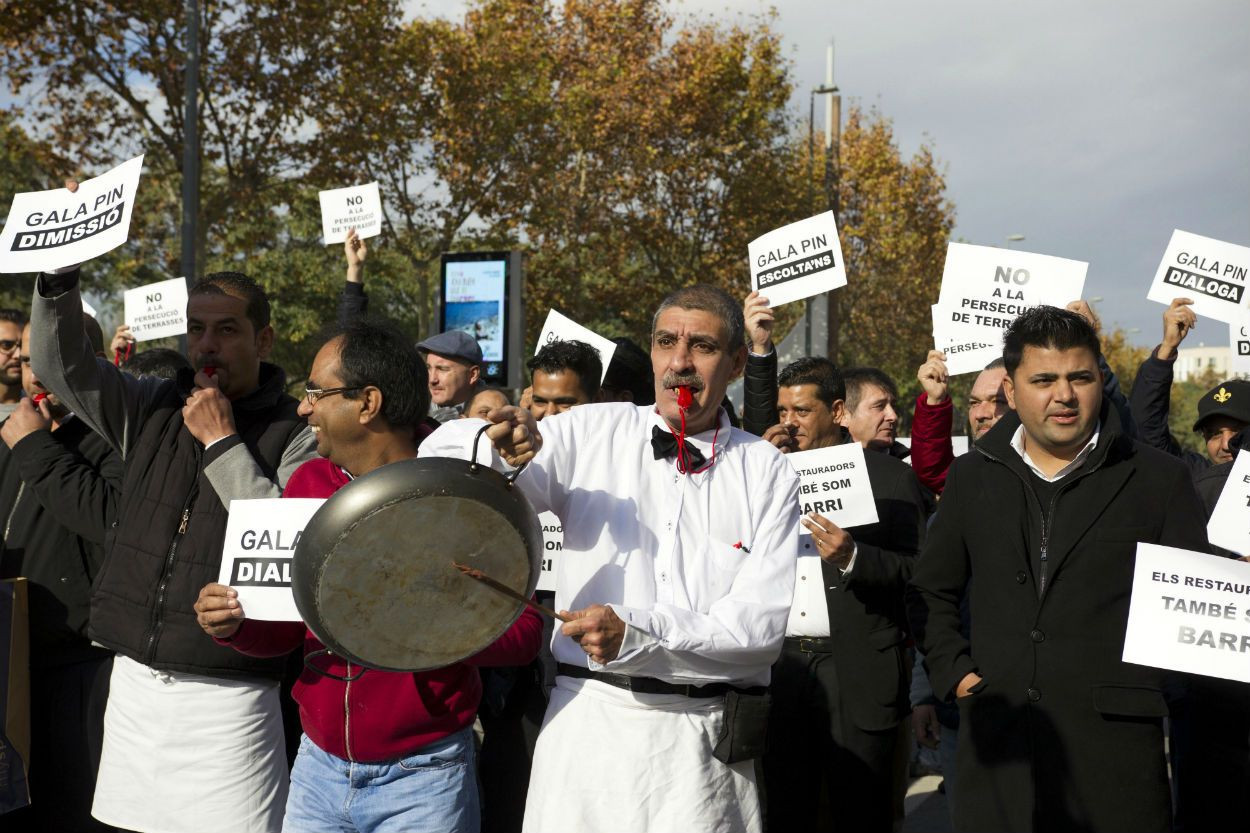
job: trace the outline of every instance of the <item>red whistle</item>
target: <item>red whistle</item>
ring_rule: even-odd
[[[47,393],[37,393],[31,397],[32,403],[36,408],[47,397]]]
[[[217,370],[216,366],[208,365],[202,368],[202,372],[207,376],[211,378],[215,376]]]
[[[677,403],[680,409],[687,410],[692,406],[694,400],[692,392],[689,386],[682,385],[677,387]]]

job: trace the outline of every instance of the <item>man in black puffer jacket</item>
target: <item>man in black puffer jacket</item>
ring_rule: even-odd
[[[204,639],[192,608],[200,587],[217,579],[230,500],[279,496],[288,475],[314,455],[315,440],[297,413],[298,402],[286,394],[282,369],[265,362],[274,340],[266,294],[246,276],[229,272],[207,275],[191,289],[187,308],[188,356],[196,373],[182,373],[177,380],[135,379],[94,356],[81,337],[77,267],[39,276],[33,299],[32,364],[43,382],[120,454],[126,466],[118,520],[109,537],[108,555],[93,591],[90,637],[116,652],[93,815],[108,823],[136,831],[278,830],[287,787],[278,694],[281,660],[256,660]]]
[[[3,547],[0,551],[0,578],[26,577],[29,589],[31,716],[31,805],[5,816],[4,829],[9,833],[51,830],[73,832],[110,830],[91,818],[91,806],[102,741],[104,712],[112,663],[111,651],[92,645],[87,636],[90,589],[104,559],[104,540],[116,513],[122,478],[122,461],[107,443],[47,392],[29,366],[30,325],[21,336],[21,376],[25,395],[0,427],[0,515],[3,519]],[[103,356],[103,334],[94,318],[82,316],[93,350]]]

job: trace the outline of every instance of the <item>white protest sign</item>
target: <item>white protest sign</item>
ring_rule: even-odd
[[[935,349],[948,350],[948,369],[953,376],[980,369],[1000,353],[1002,333],[1013,320],[1028,309],[1041,305],[1063,307],[1081,297],[1088,267],[1084,262],[1016,250],[952,243],[948,247],[938,304],[933,308]],[[994,355],[985,347],[970,347],[970,345],[993,344]]]
[[[538,515],[543,534],[544,550],[540,574],[536,589],[540,591],[556,591],[558,561],[562,554],[563,542],[563,532],[561,520],[554,513],[548,512],[543,512]]]
[[[186,313],[188,294],[185,278],[177,278],[127,290],[124,294],[124,319],[136,341],[145,341],[182,334],[187,331]]]
[[[1240,555],[1250,555],[1250,452],[1239,450],[1207,525],[1208,538],[1210,542]]]
[[[97,310],[84,299],[80,299],[83,312],[94,318],[98,318]]]
[[[835,221],[832,210],[768,232],[749,243],[748,250],[753,289],[768,298],[771,308],[845,286],[847,277]]]
[[[1250,248],[1205,237],[1180,230],[1174,230],[1146,299],[1169,305],[1176,297],[1188,297],[1194,301],[1192,308],[1195,313],[1232,324],[1240,324],[1246,315],[1245,296],[1250,268]]]
[[[0,273],[42,272],[86,262],[122,245],[127,239],[143,158],[142,154],[95,178],[81,183],[73,194],[65,188],[15,194],[0,240]]]
[[[1250,581],[1250,563],[1209,554],[1149,544],[1138,543],[1131,601],[1122,658],[1125,662],[1240,681],[1250,682]]]
[[[1230,375],[1235,376],[1250,375],[1250,313],[1242,317],[1241,323],[1229,323],[1230,361]]]
[[[790,453],[786,457],[800,477],[799,496],[802,514],[817,513],[843,528],[848,528],[875,523],[878,518],[862,446],[852,441],[837,446]]]
[[[291,577],[292,559],[299,537],[311,518],[325,501],[312,498],[268,498],[264,499],[231,500],[218,582],[236,589],[241,606],[247,618],[271,621],[302,621],[292,595]]]
[[[602,365],[601,381],[606,376],[611,359],[616,347],[614,342],[577,323],[553,309],[549,313],[539,336],[535,351],[535,355],[545,346],[554,341],[578,341],[588,344],[598,352]]]
[[[322,218],[324,243],[328,245],[344,242],[350,229],[354,228],[361,239],[380,235],[382,227],[382,208],[378,184],[373,182],[363,185],[320,191],[319,196]]]

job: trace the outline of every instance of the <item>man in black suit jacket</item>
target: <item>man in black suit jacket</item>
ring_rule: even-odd
[[[769,830],[806,831],[816,828],[822,780],[826,786],[834,829],[888,833],[893,827],[893,769],[899,724],[908,713],[903,592],[923,537],[925,496],[910,466],[887,454],[867,453],[865,458],[879,518],[878,523],[845,529],[816,513],[802,519],[811,536],[800,555],[795,596],[782,653],[773,670],[768,746],[764,760]],[[825,358],[803,358],[784,369],[779,378],[778,407],[781,422],[763,435],[784,451],[821,448],[852,441],[838,422],[844,406],[844,386],[838,369]]]
[[[1121,661],[1138,541],[1202,551],[1207,547],[1202,507],[1185,467],[1170,456],[1132,441],[1122,430],[1117,412],[1102,399],[1098,336],[1082,317],[1051,307],[1038,307],[1017,318],[1004,335],[1005,391],[1012,409],[952,468],[909,593],[909,615],[937,696],[956,699],[961,717],[957,759],[960,798],[955,807],[955,827],[962,831],[1170,831],[1171,811],[1161,723],[1168,710],[1160,689],[1164,671]],[[971,638],[961,630],[961,603],[970,604]]]

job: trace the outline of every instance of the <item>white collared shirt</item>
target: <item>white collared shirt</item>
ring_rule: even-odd
[[[537,511],[551,511],[564,520],[564,545],[557,569],[556,607],[575,611],[593,604],[609,604],[628,626],[618,659],[594,668],[680,683],[726,681],[758,686],[769,682],[771,665],[779,653],[793,592],[798,536],[797,474],[773,445],[732,427],[722,411],[718,428],[686,438],[708,458],[714,462],[702,473],[680,475],[672,459],[655,459],[650,442],[653,426],[668,427],[652,406],[608,403],[580,406],[539,423],[544,446],[517,481]],[[453,456],[465,459],[481,420],[466,419],[444,424],[421,444],[420,456]],[[584,650],[556,629],[551,646],[556,661],[585,666],[589,662]]]
[[[816,552],[812,542],[812,535],[804,533],[800,536],[799,555],[797,562],[793,601],[786,627],[786,637],[830,637],[830,624],[821,558]]]
[[[1034,462],[1026,451],[1024,440],[1025,432],[1024,425],[1019,425],[1010,442],[1011,446],[1035,475],[1047,482],[1056,482],[1080,467],[1088,457],[1097,444],[1100,435],[1101,425],[1098,425],[1087,443],[1072,461],[1051,476],[1046,475]]]

